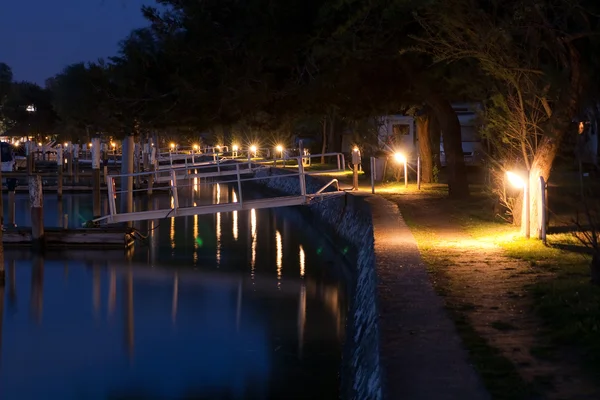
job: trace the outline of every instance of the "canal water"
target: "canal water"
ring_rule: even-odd
[[[274,209],[165,219],[135,224],[147,238],[128,252],[120,250],[50,252],[43,257],[32,257],[28,250],[5,247],[7,281],[4,289],[0,288],[1,310],[0,341],[0,399],[328,399],[339,398],[339,379],[347,302],[339,253],[331,248],[317,227],[307,226],[295,209]],[[46,226],[62,225],[62,214],[68,214],[70,226],[79,226],[92,216],[91,195],[65,195],[59,206],[55,195],[47,194],[44,200]],[[196,192],[180,194],[180,202],[186,204],[229,201],[238,194],[230,187],[213,185]],[[17,194],[17,225],[29,226],[28,196]],[[159,193],[150,201],[136,201],[137,209],[167,206],[172,199]]]

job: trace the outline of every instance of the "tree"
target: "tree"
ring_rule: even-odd
[[[102,76],[97,66],[92,64],[76,63],[68,66],[60,73],[47,81],[46,87],[53,92],[53,106],[62,123],[62,131],[72,138],[80,137],[85,134],[83,139],[86,144],[90,140],[90,135],[105,128],[108,115],[104,111],[105,97],[102,92],[103,86],[101,82]]]
[[[376,0],[362,3],[351,0],[331,2],[325,0],[291,1],[252,0],[245,2],[230,0],[209,0],[201,2],[189,0],[160,0],[163,9],[144,8],[145,15],[151,22],[151,28],[136,40],[128,40],[116,65],[116,71],[128,71],[120,79],[128,83],[135,98],[143,98],[139,111],[144,121],[161,108],[168,110],[165,124],[181,123],[199,128],[236,125],[241,121],[262,120],[261,115],[269,115],[272,120],[287,120],[312,115],[322,118],[329,114],[324,144],[331,151],[341,151],[342,121],[383,115],[425,103],[434,111],[444,133],[448,163],[450,196],[460,197],[468,194],[458,118],[450,105],[450,100],[455,100],[457,85],[447,85],[439,64],[431,67],[429,58],[399,52],[412,44],[407,35],[421,29],[414,21],[411,12],[424,4],[408,0]],[[470,85],[468,79],[463,79],[458,85]]]
[[[383,0],[360,3],[350,0],[324,4],[322,35],[326,38],[316,48],[315,53],[326,60],[316,65],[330,64],[333,71],[338,72],[346,68],[353,70],[360,66],[363,70],[363,76],[369,76],[361,86],[355,85],[353,89],[354,93],[360,88],[361,96],[364,89],[368,93],[372,78],[376,81],[382,75],[386,77],[383,81],[388,90],[394,90],[395,102],[385,95],[381,97],[388,105],[401,103],[405,106],[397,109],[426,105],[432,110],[444,134],[444,145],[447,156],[449,196],[458,198],[468,196],[469,190],[463,155],[460,124],[450,102],[464,86],[473,86],[464,70],[456,69],[454,76],[463,78],[450,82],[444,78],[448,68],[442,68],[438,65],[432,66],[429,58],[405,51],[414,44],[408,35],[420,33],[420,27],[415,22],[412,15],[414,11],[437,2],[415,2],[408,0],[387,1]],[[433,164],[432,154],[429,152],[422,155],[428,165]],[[391,65],[392,73],[382,74]],[[353,98],[357,105],[364,104]],[[376,92],[386,93],[384,89]]]
[[[10,86],[10,90],[6,98],[3,108],[4,117],[11,123],[11,127],[7,134],[18,136],[26,136],[30,135],[45,136],[54,133],[55,126],[57,118],[52,106],[52,93],[48,90],[42,88],[37,84],[29,82],[13,82]]]
[[[522,165],[529,173],[530,199],[532,207],[530,226],[534,232],[538,227],[539,175],[548,180],[552,166],[562,140],[567,133],[572,117],[577,114],[585,79],[584,65],[593,66],[593,51],[582,52],[583,46],[592,46],[592,31],[598,22],[598,14],[592,12],[591,4],[584,1],[520,1],[454,0],[448,4],[443,2],[421,14],[419,20],[426,33],[419,38],[422,50],[432,54],[437,62],[451,63],[467,59],[475,59],[494,85],[495,97],[487,113],[487,120],[495,125],[488,130],[500,145],[520,152]]]
[[[4,108],[7,97],[10,92],[11,87],[13,78],[12,70],[8,65],[4,63],[0,63],[0,134],[9,128],[10,121],[6,117],[4,112]]]

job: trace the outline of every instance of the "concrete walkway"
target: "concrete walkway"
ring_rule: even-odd
[[[443,308],[443,300],[435,293],[419,253],[414,237],[403,220],[396,205],[380,197],[360,193],[359,196],[365,195],[372,211],[374,228],[375,252],[378,280],[378,303],[380,315],[381,345],[381,358],[384,372],[385,398],[391,400],[438,400],[452,399],[477,400],[490,398],[479,377],[470,364],[465,350],[452,322]]]

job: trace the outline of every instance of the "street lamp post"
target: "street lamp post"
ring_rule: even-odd
[[[358,189],[358,167],[360,163],[360,151],[358,147],[354,147],[353,150],[352,154],[353,174],[353,191],[357,191]]]
[[[282,145],[277,145],[276,148],[276,152],[278,152],[279,153],[281,158],[282,158],[284,168],[285,166],[285,160],[283,156],[283,153],[284,149]],[[276,155],[275,158],[275,166],[277,162],[277,156]]]
[[[407,168],[407,159],[405,155],[401,153],[395,153],[394,157],[397,162],[399,163],[403,163],[404,167],[404,174],[405,188],[407,188],[408,181]]]

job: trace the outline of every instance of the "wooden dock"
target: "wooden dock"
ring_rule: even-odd
[[[45,244],[45,248],[50,249],[71,248],[76,247],[90,249],[125,249],[134,245],[135,241],[134,231],[129,228],[81,228],[73,229],[51,228],[44,228]],[[31,228],[6,228],[2,235],[2,239],[4,246],[8,247],[17,246],[31,246],[32,242]]]

